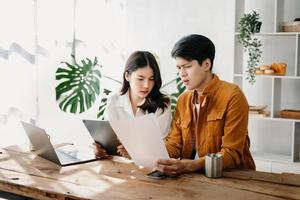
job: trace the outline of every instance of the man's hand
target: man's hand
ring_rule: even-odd
[[[102,148],[100,144],[96,143],[93,143],[92,147],[93,146],[94,153],[96,157],[97,158],[101,159],[105,159],[111,156],[107,154],[106,150]]]
[[[127,151],[123,145],[119,145],[117,148],[118,150],[117,151],[120,155],[129,159],[131,159],[131,158]]]
[[[160,159],[156,161],[156,166],[157,170],[163,173],[171,176],[175,176],[180,174],[192,172],[199,170],[199,165],[197,161],[198,160],[191,160],[183,159],[185,160],[169,159]]]

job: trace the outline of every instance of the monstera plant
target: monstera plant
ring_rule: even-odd
[[[112,91],[108,89],[104,89],[103,91],[103,95],[101,99],[100,105],[98,111],[97,118],[99,118],[103,120],[104,118],[104,114],[107,104],[107,100],[108,96]]]
[[[177,73],[176,76],[175,80],[176,84],[177,91],[171,94],[171,109],[173,114],[175,111],[175,109],[177,104],[178,98],[180,95],[181,94],[186,90],[186,87],[184,86],[182,81],[179,75],[179,73]],[[168,84],[166,84],[162,87],[164,87]]]
[[[72,64],[67,62],[60,62],[65,65],[58,68],[56,72],[56,80],[60,82],[56,87],[56,100],[59,104],[60,109],[65,112],[76,113],[80,113],[84,112],[89,109],[93,105],[100,93],[100,84],[101,74],[99,68],[97,57],[95,57],[93,61],[87,58],[81,60],[81,63],[77,63],[74,55],[71,55],[72,59]]]
[[[60,109],[65,112],[76,113],[80,113],[84,112],[93,106],[97,98],[100,94],[100,79],[104,77],[113,81],[121,85],[121,81],[112,78],[108,76],[102,75],[98,69],[99,64],[97,58],[95,57],[93,62],[88,58],[81,60],[81,65],[76,62],[75,56],[72,55],[72,64],[67,62],[60,62],[65,65],[58,68],[56,72],[56,80],[59,82],[55,89],[56,89],[56,100],[59,104]],[[173,113],[174,113],[178,98],[181,93],[185,91],[185,87],[178,73],[177,73],[175,78],[170,81],[162,86],[162,89],[169,85],[175,82],[177,91],[171,94],[171,108]],[[107,101],[108,95],[112,92],[109,88],[104,88],[102,92],[101,97],[100,105],[98,111],[97,118],[103,119],[105,110],[107,105]]]

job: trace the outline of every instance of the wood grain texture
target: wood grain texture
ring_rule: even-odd
[[[145,174],[151,170],[146,168],[141,169],[126,160],[116,157],[111,160],[101,160],[83,164],[64,167],[60,167],[44,159],[29,152],[25,152],[15,149],[0,150],[0,183],[0,190],[31,197],[37,199],[146,199],[241,199],[245,200],[258,199],[300,199],[299,175],[262,173],[250,171],[242,171],[238,170],[229,172],[224,172],[224,177],[217,179],[210,179],[199,173],[193,173],[184,175],[174,178],[169,178],[162,180],[156,180],[147,178]]]

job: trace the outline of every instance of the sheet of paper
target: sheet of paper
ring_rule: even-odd
[[[157,159],[168,159],[169,156],[163,141],[162,135],[160,131],[158,123],[153,113],[126,120],[110,121],[111,126],[117,135],[119,139],[126,149],[136,164],[146,167],[154,167],[154,164]]]

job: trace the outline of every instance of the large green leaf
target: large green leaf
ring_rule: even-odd
[[[181,94],[186,90],[186,88],[183,83],[180,77],[178,72],[177,71],[176,78],[176,84],[177,92],[172,93],[171,96],[171,109],[173,114],[174,114],[178,99],[178,98],[180,95]]]
[[[107,99],[108,95],[112,92],[109,90],[104,88],[103,95],[103,97],[102,97],[98,111],[99,111],[97,115],[97,118],[100,118],[102,121],[104,118],[104,114],[107,104]]]
[[[88,58],[81,60],[81,65],[77,63],[73,54],[72,57],[74,64],[71,64],[67,62],[62,62],[62,64],[65,64],[64,67],[59,67],[56,72],[56,80],[60,82],[56,87],[56,101],[58,101],[60,109],[65,112],[76,113],[81,113],[87,110],[93,105],[100,93],[100,82],[101,74],[99,70],[97,69],[98,63],[97,57],[95,57],[93,62]]]

